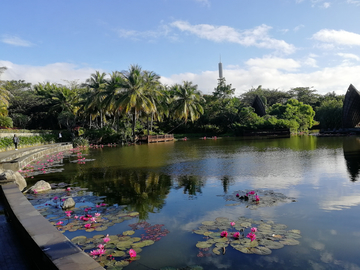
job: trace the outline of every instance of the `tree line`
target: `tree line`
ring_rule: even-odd
[[[315,125],[321,128],[341,128],[341,113],[344,96],[331,93],[324,95],[317,94],[315,89],[304,87],[293,88],[286,92],[275,89],[267,89],[260,86],[251,89],[236,97],[234,88],[224,78],[220,78],[212,94],[204,95],[193,82],[185,81],[181,84],[163,85],[160,81],[160,76],[152,71],[144,70],[138,65],[132,65],[129,69],[121,72],[117,71],[107,74],[96,71],[85,82],[67,81],[63,84],[49,83],[40,83],[33,85],[22,80],[16,81],[0,81],[0,126],[27,129],[49,129],[54,130],[65,129],[71,132],[75,131],[87,132],[89,136],[98,137],[102,134],[113,135],[122,141],[136,141],[138,136],[150,134],[177,133],[233,134],[241,134],[244,130],[261,129],[289,128],[294,132],[307,131]],[[259,116],[254,110],[252,105],[256,97],[260,98],[266,110],[265,115]],[[6,72],[6,68],[0,68],[0,74]]]

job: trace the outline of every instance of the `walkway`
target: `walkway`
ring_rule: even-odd
[[[7,220],[4,211],[4,205],[0,196],[0,245],[1,249],[0,256],[0,270],[38,270],[34,262],[26,255],[27,253],[25,246],[22,242],[22,240],[13,226],[13,224]],[[0,152],[0,161],[9,161],[14,158],[19,158],[26,155],[31,152],[33,153],[44,149],[44,147],[50,147],[55,145],[44,146],[43,145],[37,146],[19,149],[18,151],[12,150]]]

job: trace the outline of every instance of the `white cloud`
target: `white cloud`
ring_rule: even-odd
[[[11,45],[16,46],[29,47],[34,45],[31,42],[24,40],[17,36],[4,35],[1,39],[1,42]]]
[[[275,69],[279,69],[289,71],[294,71],[300,67],[299,63],[292,59],[288,59],[273,57],[268,57],[264,58],[261,58],[249,59],[246,63],[250,68],[257,67],[265,68],[266,69],[270,68]]]
[[[204,5],[205,6],[210,7],[210,1],[208,0],[195,0],[195,1],[200,3]]]
[[[266,88],[275,89],[286,91],[298,86],[311,87],[313,86],[319,94],[325,94],[333,91],[338,94],[345,94],[348,87],[351,83],[355,86],[360,87],[360,65],[346,65],[340,64],[330,68],[318,68],[312,72],[304,72],[288,71],[282,72],[281,69],[292,67],[284,65],[287,63],[293,63],[294,67],[298,65],[290,61],[284,61],[282,67],[278,61],[277,67],[267,64],[265,59],[261,61],[259,59],[257,63],[264,63],[264,66],[258,65],[253,65],[246,68],[236,68],[235,66],[230,69],[224,69],[223,72],[228,84],[232,84],[236,91],[237,96],[247,91],[253,87],[260,85]],[[184,81],[191,81],[199,86],[199,89],[205,94],[211,94],[216,86],[218,77],[218,71],[206,71],[198,74],[190,73],[175,74],[169,77],[162,77],[161,81],[169,85],[176,83],[181,83]],[[312,57],[304,60],[303,64],[313,65],[315,67],[316,62]],[[270,62],[274,60],[270,59]]]
[[[161,24],[158,28],[157,30],[151,31],[139,31],[133,30],[119,29],[115,29],[115,30],[121,38],[128,38],[136,40],[145,39],[156,39],[161,37],[166,36],[170,33],[171,30],[169,26],[164,24]],[[174,36],[170,36],[171,39]]]
[[[348,53],[338,53],[337,55],[342,57],[346,59],[353,59],[357,61],[360,61],[360,57],[354,54]]]
[[[91,74],[95,72],[95,69],[84,67],[80,68],[76,65],[68,63],[56,63],[50,64],[43,66],[38,66],[18,65],[8,61],[4,61],[0,60],[0,67],[3,66],[7,67],[7,70],[2,74],[1,79],[4,80],[25,80],[26,82],[30,82],[34,84],[46,82],[57,83],[65,84],[64,81],[65,80],[69,81],[78,80],[82,82],[89,78]]]
[[[305,27],[303,24],[301,24],[297,26],[293,29],[294,31],[295,32],[296,32]]]
[[[330,7],[332,5],[328,2],[326,2],[322,4],[322,7],[326,9]]]
[[[352,32],[350,32],[343,30],[338,30],[322,29],[313,35],[312,38],[319,41],[329,43],[335,44],[353,46],[351,45],[360,46],[360,35]]]
[[[240,44],[244,46],[254,46],[260,48],[265,48],[283,52],[283,53],[288,54],[294,53],[296,49],[295,49],[294,45],[286,43],[284,40],[278,40],[270,37],[268,33],[272,27],[267,25],[263,24],[252,29],[240,31],[228,26],[215,26],[207,24],[203,24],[193,25],[185,21],[175,21],[170,25],[184,32],[187,32],[195,35],[203,39],[210,40],[216,42],[227,42]]]
[[[360,6],[360,1],[354,0],[347,0],[347,3],[357,5],[355,6]]]

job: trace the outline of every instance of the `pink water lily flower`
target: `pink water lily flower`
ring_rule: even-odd
[[[131,249],[129,251],[130,258],[136,257],[136,253],[135,250]]]
[[[56,223],[56,225],[60,225],[64,223],[61,221],[60,221]]]
[[[220,236],[223,237],[227,237],[228,236],[228,232],[226,231],[222,231],[224,232],[221,232]]]
[[[234,238],[239,238],[240,237],[240,233],[239,232],[235,232],[233,235]]]
[[[98,217],[102,214],[99,213],[95,213],[95,217]]]
[[[231,222],[230,225],[233,226],[235,225],[235,222]]]
[[[249,233],[247,236],[247,238],[250,238],[251,242],[255,240],[256,239],[256,235],[253,233]]]
[[[251,195],[255,194],[255,191],[250,191],[249,194]]]
[[[109,235],[108,233],[104,239],[103,237],[103,241],[106,243],[110,241]]]
[[[58,198],[56,195],[53,199],[53,200],[57,200]]]
[[[104,249],[106,247],[104,245],[100,244],[98,246],[99,249]]]
[[[84,227],[87,229],[89,229],[91,226],[90,222],[89,224],[85,224]]]
[[[253,232],[257,232],[257,228],[256,227],[252,227],[251,230]]]
[[[260,199],[258,195],[255,195],[255,199],[257,202],[261,200]]]

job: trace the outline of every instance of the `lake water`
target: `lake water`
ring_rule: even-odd
[[[105,147],[101,149],[90,149],[85,152],[87,159],[96,159],[82,164],[71,163],[64,159],[64,172],[36,176],[33,181],[43,179],[49,182],[64,182],[87,188],[96,195],[106,196],[105,202],[110,205],[126,205],[128,210],[140,212],[138,220],[130,220],[110,227],[104,234],[118,234],[131,229],[128,225],[138,221],[146,221],[152,225],[161,224],[170,232],[154,244],[143,248],[140,259],[132,263],[124,269],[173,269],[169,267],[184,269],[190,265],[198,265],[208,269],[360,269],[360,187],[359,183],[360,157],[360,137],[323,138],[308,136],[285,139],[261,140],[243,140],[239,138],[226,138],[214,140],[192,140],[153,144],[147,144],[124,147]],[[236,222],[240,217],[286,225],[286,230],[301,230],[301,236],[299,245],[286,245],[280,249],[273,250],[270,255],[245,254],[229,246],[219,255],[212,254],[212,249],[203,251],[196,247],[197,242],[206,240],[206,236],[193,233],[205,221],[214,221],[220,216]],[[225,200],[226,195],[234,195],[237,191],[266,191],[271,190],[293,199],[262,207],[251,207],[246,203]],[[65,232],[68,238],[76,237],[80,232]],[[98,234],[81,232],[88,236]]]

